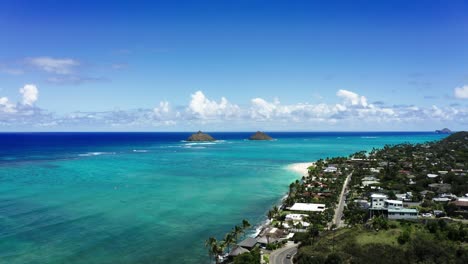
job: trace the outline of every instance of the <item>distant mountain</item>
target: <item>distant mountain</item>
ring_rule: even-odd
[[[447,128],[443,128],[445,129],[439,130],[434,131],[439,134],[450,134],[453,132],[449,129]]]
[[[267,134],[263,132],[258,131],[250,137],[249,140],[273,140],[273,138],[268,135]]]
[[[215,141],[215,139],[211,136],[209,134],[203,133],[200,131],[199,131],[196,133],[191,135],[187,140],[188,141]]]

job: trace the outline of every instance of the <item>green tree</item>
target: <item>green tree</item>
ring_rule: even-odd
[[[215,253],[213,251],[213,245],[217,244],[217,242],[216,238],[212,237],[211,237],[205,241],[205,247],[209,248],[208,249],[209,256],[210,260],[214,255]]]

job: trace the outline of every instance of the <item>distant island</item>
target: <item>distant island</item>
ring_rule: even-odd
[[[445,129],[439,130],[434,131],[438,134],[450,134],[453,132],[449,129],[447,128],[443,128]]]
[[[204,133],[200,131],[199,131],[196,133],[191,135],[187,140],[188,141],[214,141],[217,140],[208,134]]]
[[[249,140],[273,140],[273,138],[268,135],[267,134],[263,132],[258,131],[250,137]]]

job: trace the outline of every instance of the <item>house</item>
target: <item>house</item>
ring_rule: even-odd
[[[285,216],[285,220],[288,221],[301,221],[304,219],[302,218],[308,216],[305,214],[288,214]]]
[[[456,200],[456,201],[450,203],[457,207],[457,211],[461,211],[468,212],[468,198],[462,197],[461,197]]]
[[[296,203],[288,210],[295,211],[316,212],[323,212],[326,208],[325,209],[325,204],[304,203],[303,203]]]
[[[371,195],[371,206],[369,209],[370,217],[377,215],[383,215],[390,219],[417,219],[418,213],[417,209],[413,209],[403,208],[403,201],[399,200],[395,200],[387,199],[386,195],[376,193]]]
[[[359,205],[360,208],[364,209],[368,209],[370,205],[368,201],[363,199],[355,199],[353,202]]]
[[[388,209],[402,209],[403,207],[403,202],[398,200],[385,200],[384,203],[384,207]]]
[[[372,194],[371,197],[371,208],[375,209],[379,208],[383,208],[384,206],[384,202],[387,198],[387,196],[382,194]]]
[[[230,251],[228,255],[230,257],[234,257],[240,255],[244,253],[248,252],[250,251],[240,246],[234,246],[232,250],[231,249],[231,253]]]
[[[417,209],[399,208],[389,208],[388,211],[388,219],[394,219],[392,220],[403,219],[417,219],[418,215],[418,211]]]
[[[436,197],[432,199],[433,202],[440,203],[446,203],[452,200],[450,199],[452,198],[444,197]]]
[[[433,184],[429,184],[428,186],[430,189],[439,193],[443,192],[447,192],[451,190],[451,184],[437,183],[431,183]]]
[[[396,194],[397,200],[403,201],[407,202],[412,201],[413,196],[411,191],[403,194]]]
[[[337,168],[333,166],[329,166],[323,170],[325,171],[323,172],[327,172],[332,173],[337,171]]]
[[[257,244],[258,243],[256,239],[252,237],[250,237],[246,239],[237,244],[239,246],[249,250],[252,250]]]
[[[271,229],[267,229],[256,239],[259,244],[263,246],[266,246],[267,244],[276,243],[286,236],[287,232],[281,229],[275,228],[269,228]]]

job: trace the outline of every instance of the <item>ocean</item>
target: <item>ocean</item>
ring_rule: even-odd
[[[441,139],[445,136],[427,132],[328,132],[294,133],[269,133],[276,141],[248,141],[249,133],[209,133],[219,141],[198,143],[184,141],[191,133],[0,133],[0,263],[16,264],[31,263],[78,263],[82,264],[127,263],[208,263],[208,254],[203,242],[210,236],[220,238],[245,218],[254,225],[249,234],[265,219],[266,212],[286,194],[289,184],[301,176],[287,168],[292,163],[315,161],[320,158],[348,155],[356,151],[382,147],[386,144],[419,143]]]

